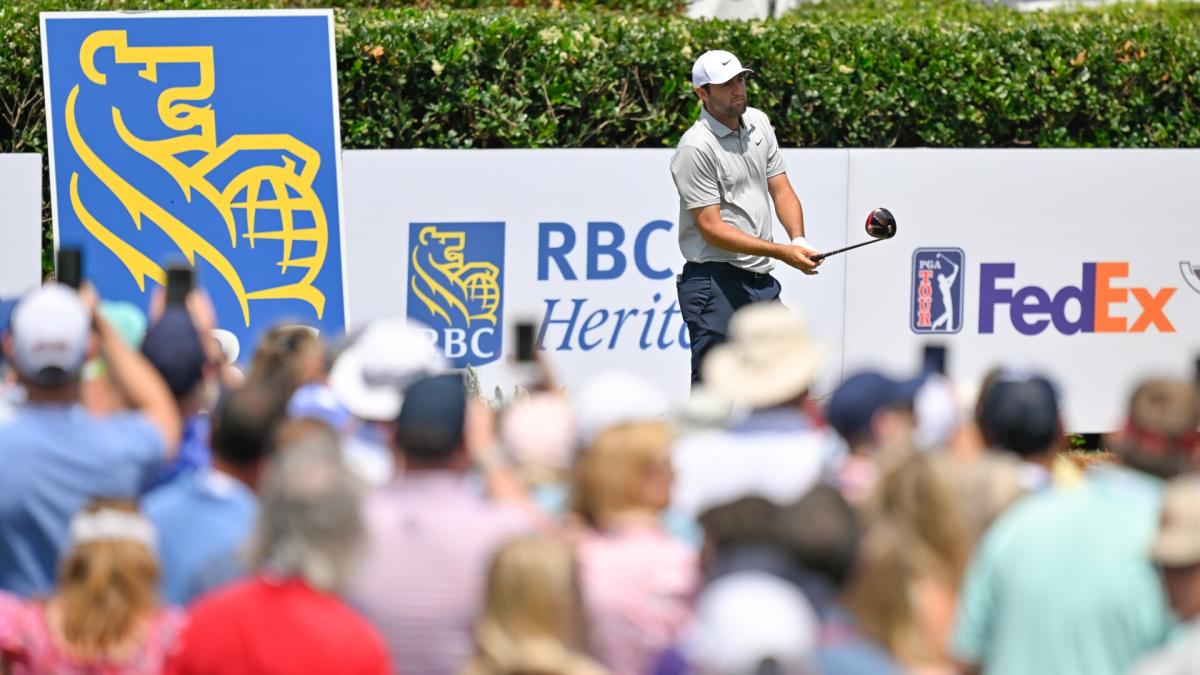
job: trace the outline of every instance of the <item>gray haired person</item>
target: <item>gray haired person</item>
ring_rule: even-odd
[[[345,467],[338,446],[312,436],[279,453],[263,486],[261,511],[252,549],[252,556],[255,567],[283,577],[297,576],[315,588],[329,592],[340,591],[348,579],[355,555],[360,550],[366,536],[359,503],[365,486]]]
[[[249,663],[262,672],[317,673],[346,672],[383,675],[392,671],[383,637],[336,595],[348,581],[355,556],[366,538],[360,507],[362,483],[346,468],[337,442],[321,434],[311,434],[281,448],[269,465],[261,490],[261,510],[252,548],[252,561],[258,572],[254,577],[217,590],[199,599],[190,609],[190,619],[167,671],[215,675]]]

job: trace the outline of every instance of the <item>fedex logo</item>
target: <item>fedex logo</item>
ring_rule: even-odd
[[[1068,335],[1079,333],[1140,333],[1152,328],[1167,334],[1177,331],[1165,313],[1165,306],[1177,289],[1173,287],[1166,287],[1153,291],[1147,288],[1126,286],[1120,282],[1129,275],[1129,262],[1089,262],[1082,265],[1082,278],[1079,286],[1065,286],[1052,294],[1040,286],[1011,287],[1006,281],[1015,277],[1015,263],[983,263],[980,269],[979,333],[995,333],[995,314],[1000,305],[1007,305],[1011,322],[1018,332],[1025,335],[1038,335],[1052,324],[1058,332]],[[1119,313],[1122,307],[1130,311],[1128,317]]]

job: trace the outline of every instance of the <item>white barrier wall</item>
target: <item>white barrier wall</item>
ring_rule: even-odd
[[[362,151],[345,153],[348,303],[355,326],[382,315],[407,315],[424,320],[440,332],[448,356],[477,367],[485,384],[514,382],[507,358],[514,352],[514,323],[525,319],[538,322],[541,342],[562,381],[569,389],[600,370],[621,367],[644,373],[663,384],[677,402],[687,396],[689,377],[689,353],[676,299],[675,278],[683,263],[677,244],[678,203],[668,166],[672,150],[418,151]],[[846,157],[844,150],[785,151],[790,176],[806,210],[810,239],[826,247],[844,244]],[[786,303],[809,314],[818,337],[832,348],[822,383],[831,388],[839,377],[844,279],[843,261],[832,260],[813,278],[788,269],[779,271]],[[416,253],[438,284],[418,275],[415,282],[437,310],[414,294],[411,261]],[[455,264],[446,236],[462,246],[463,260]],[[500,307],[489,306],[491,283],[499,282]],[[427,242],[416,241],[422,230],[430,227]]]
[[[948,346],[949,372],[957,379],[978,381],[993,364],[1023,362],[1052,374],[1062,386],[1067,429],[1104,432],[1121,426],[1127,399],[1137,380],[1152,373],[1190,378],[1192,360],[1200,354],[1200,284],[1191,268],[1200,265],[1200,219],[1195,208],[1195,176],[1200,175],[1200,151],[1059,150],[858,150],[850,152],[849,207],[852,214],[875,205],[887,205],[898,219],[899,235],[892,241],[851,253],[847,260],[845,349],[847,370],[875,363],[899,372],[917,368],[922,341],[938,341]],[[939,278],[954,271],[935,255],[943,249],[951,259],[957,249],[965,260],[950,297],[958,333],[931,333],[920,321],[920,262],[937,259],[943,268],[927,270],[933,322],[944,308]]]
[[[0,154],[0,203],[3,207],[3,243],[0,247],[0,298],[14,297],[39,284],[41,280],[41,237],[42,157],[38,153],[22,154]]]
[[[900,225],[896,238],[830,259],[816,278],[779,268],[786,304],[808,315],[814,332],[831,350],[815,393],[827,394],[845,373],[873,366],[900,376],[918,369],[922,344],[938,343],[949,347],[949,373],[957,380],[977,383],[994,364],[1026,364],[1049,372],[1062,387],[1066,427],[1076,431],[1107,431],[1120,427],[1128,394],[1138,379],[1154,373],[1188,378],[1200,348],[1200,238],[1192,183],[1200,171],[1200,151],[1070,150],[784,150],[790,176],[805,207],[809,239],[825,250],[864,240],[864,216],[877,205],[891,209]],[[487,385],[513,385],[514,327],[521,320],[536,321],[549,359],[569,389],[599,370],[621,366],[651,376],[678,401],[687,395],[689,361],[673,278],[682,265],[676,241],[677,199],[667,166],[672,150],[356,151],[345,153],[347,306],[355,326],[384,315],[414,316],[431,325],[454,360],[475,365]],[[41,166],[37,155],[0,155],[0,202],[8,207],[0,265],[0,296],[17,294],[39,281]]]

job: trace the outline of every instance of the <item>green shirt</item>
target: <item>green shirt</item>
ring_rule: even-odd
[[[1162,643],[1173,625],[1161,583],[1147,552],[1158,522],[1163,482],[1125,467],[1104,467],[1091,471],[1083,484],[1032,495],[1017,503],[988,530],[971,563],[960,599],[951,649],[960,660],[981,665],[986,675],[1123,675],[1138,658]]]

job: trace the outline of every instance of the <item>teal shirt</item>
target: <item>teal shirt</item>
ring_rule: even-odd
[[[1124,467],[1102,467],[1091,471],[1083,485],[1061,488],[1027,497],[1009,510],[989,529],[973,558],[961,594],[952,645],[956,658],[981,665],[988,675],[1123,675],[1138,658],[1162,643],[1174,625],[1161,584],[1148,552],[1158,521],[1163,482],[1157,479]]]

